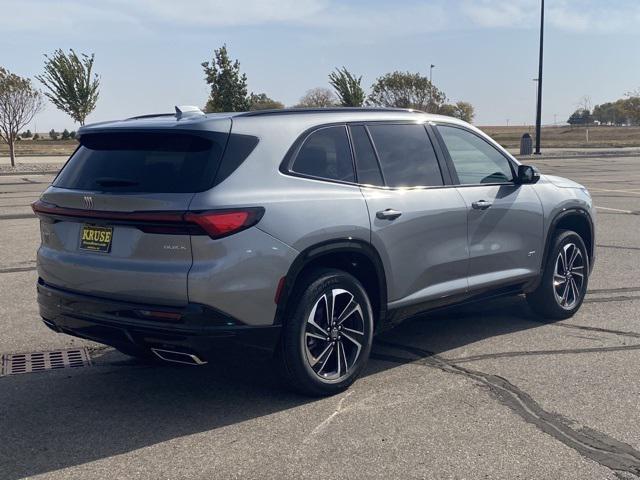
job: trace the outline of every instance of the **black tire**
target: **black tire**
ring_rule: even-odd
[[[365,289],[355,277],[343,271],[332,269],[318,269],[305,274],[296,286],[292,295],[294,302],[289,309],[283,329],[279,358],[284,379],[291,388],[306,395],[317,396],[326,396],[336,394],[345,390],[355,381],[367,363],[371,349],[374,325],[372,307]],[[330,323],[326,321],[330,310],[326,307],[328,298],[333,298],[331,302],[336,306]],[[341,311],[345,315],[341,325],[336,317]],[[316,334],[326,335],[325,340]],[[309,322],[313,312],[313,322]],[[351,315],[346,314],[355,308]],[[341,364],[344,371],[340,374]],[[361,308],[356,308],[353,302]]]
[[[544,318],[556,320],[569,318],[577,312],[582,304],[588,287],[589,267],[589,257],[583,240],[576,232],[568,230],[559,230],[553,239],[549,254],[544,267],[541,281],[535,291],[527,294],[526,298],[531,309],[538,315]],[[558,265],[562,266],[562,260],[558,259],[562,250],[570,257],[574,254],[574,248],[579,251],[579,256],[575,260],[575,270],[565,272],[565,275],[557,275],[558,272],[563,273]],[[567,296],[566,303],[563,304],[565,291]]]

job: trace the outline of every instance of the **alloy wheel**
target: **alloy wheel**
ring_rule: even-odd
[[[321,296],[316,302],[310,313],[305,326],[304,340],[306,357],[309,365],[320,379],[333,381],[343,379],[351,370],[359,359],[365,340],[365,321],[362,307],[356,300],[353,294],[346,290],[339,288],[333,288]]]
[[[553,282],[554,295],[557,302],[560,307],[567,310],[571,310],[580,302],[585,278],[585,263],[583,255],[579,247],[573,243],[568,243],[561,248],[556,260],[554,269]]]

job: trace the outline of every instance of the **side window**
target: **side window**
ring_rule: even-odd
[[[350,129],[355,154],[358,183],[368,185],[383,186],[384,184],[378,163],[375,154],[365,127],[361,126],[351,126]]]
[[[507,183],[513,181],[513,173],[509,161],[497,150],[483,139],[472,133],[459,128],[439,124],[438,129],[448,150],[461,184]]]
[[[351,153],[345,125],[322,128],[314,132],[305,140],[294,161],[292,168],[294,172],[320,178],[350,182],[354,182],[355,178]]]
[[[443,180],[434,149],[423,125],[417,124],[381,124],[367,126],[370,132],[377,151],[384,177],[387,185],[392,187],[437,186],[443,185]]]

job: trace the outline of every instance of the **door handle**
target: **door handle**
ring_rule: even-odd
[[[389,208],[382,211],[378,211],[376,214],[376,218],[383,220],[394,220],[401,216],[402,212],[392,209]]]
[[[484,200],[480,200],[472,203],[472,207],[475,209],[479,210],[483,210],[487,209],[492,206],[492,203]]]

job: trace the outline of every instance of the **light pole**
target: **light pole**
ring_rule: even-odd
[[[540,156],[541,127],[542,105],[542,91],[543,69],[543,50],[544,28],[544,0],[541,0],[540,32],[539,58],[538,87],[537,102],[536,125],[536,131],[535,154]]]
[[[432,76],[433,70],[436,66],[434,64],[430,64],[429,79],[430,84],[429,97],[429,110],[431,109],[433,102],[433,91],[434,87],[432,81]]]

